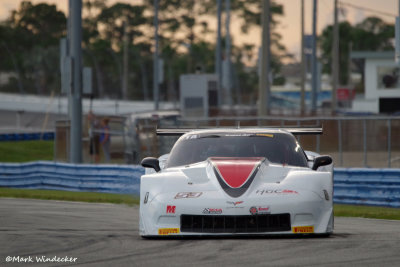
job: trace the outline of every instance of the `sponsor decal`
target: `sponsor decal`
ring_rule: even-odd
[[[268,134],[258,133],[260,134],[256,134],[256,136],[261,136],[273,138],[275,136],[272,134]]]
[[[269,214],[270,212],[270,207],[268,206],[260,206],[256,207],[254,206],[249,209],[249,210],[252,215],[261,214]]]
[[[146,204],[148,201],[149,192],[146,192],[144,200],[144,204]]]
[[[158,230],[158,234],[161,235],[179,234],[180,233],[180,229],[178,228],[159,228]]]
[[[178,192],[174,198],[176,199],[189,198],[197,198],[201,196],[202,194],[202,192],[179,192],[179,194]]]
[[[168,213],[175,214],[176,206],[168,205],[167,206],[166,211],[167,215]]]
[[[232,204],[230,205],[236,206],[243,203],[243,201],[237,201],[235,202],[231,201],[227,201],[227,204]]]
[[[222,209],[220,208],[206,208],[203,210],[203,214],[222,214]]]
[[[239,205],[244,203],[244,201],[227,201],[226,203],[232,206],[225,207],[228,209],[243,209],[244,207],[245,206],[241,206]]]
[[[294,233],[314,233],[314,226],[298,226],[296,227],[292,227],[293,234]]]
[[[260,206],[256,209],[258,209],[258,214],[265,214],[270,213],[270,207],[268,206]]]
[[[257,208],[255,207],[251,207],[250,210],[249,210],[252,215],[258,214],[257,213]]]
[[[210,158],[210,162],[213,166],[214,173],[219,183],[224,191],[231,197],[235,198],[239,197],[245,193],[251,184],[254,179],[261,164],[264,159],[260,157],[250,158]]]
[[[298,194],[298,192],[293,190],[283,189],[284,190],[278,189],[260,189],[262,190],[258,190],[257,189],[256,194],[264,195],[262,194]]]

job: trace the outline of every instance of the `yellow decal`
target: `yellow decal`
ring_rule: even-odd
[[[292,227],[293,234],[294,233],[314,233],[314,226],[300,226],[296,227]]]
[[[258,136],[262,136],[269,137],[273,138],[275,136],[272,134],[264,134],[260,133],[262,134],[255,134]]]
[[[158,234],[161,235],[177,234],[181,233],[180,232],[179,228],[159,228],[158,230]]]

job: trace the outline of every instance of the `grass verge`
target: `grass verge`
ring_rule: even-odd
[[[135,196],[130,195],[114,194],[108,193],[86,192],[72,192],[68,191],[48,190],[19,189],[9,188],[0,187],[0,197],[21,198],[53,200],[73,201],[86,202],[104,203],[125,204],[131,206],[139,203],[139,198]]]
[[[8,142],[0,142],[0,162],[24,162],[42,160],[53,160],[53,151],[54,141],[10,141]]]
[[[372,218],[381,219],[400,220],[400,209],[398,208],[380,207],[372,206],[350,205],[334,204],[334,215],[341,217],[353,217]]]

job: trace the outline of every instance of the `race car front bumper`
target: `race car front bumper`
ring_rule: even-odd
[[[188,199],[171,201],[171,195],[167,193],[158,195],[145,205],[141,206],[140,215],[140,235],[144,236],[175,235],[245,235],[250,234],[260,235],[291,234],[330,234],[333,230],[333,213],[332,202],[321,198],[317,193],[303,191],[296,195],[275,196],[271,197],[249,197],[244,201],[231,201],[225,198],[221,198],[218,194],[210,192],[203,198],[207,201],[200,201],[196,199]]]

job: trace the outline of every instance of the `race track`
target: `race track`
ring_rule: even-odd
[[[226,266],[393,266],[398,266],[400,259],[400,221],[392,221],[352,218],[335,218],[335,233],[329,238],[239,238],[151,240],[141,239],[138,235],[138,206],[130,207],[120,205],[79,203],[55,201],[15,199],[0,198],[0,266],[71,266],[71,262],[64,263],[58,262],[37,263],[35,258],[43,256],[50,259],[57,257],[63,258],[67,256],[69,260],[76,258],[74,266]],[[34,263],[15,262],[18,256],[29,260],[29,255]],[[6,262],[9,256],[14,257],[14,263]]]

